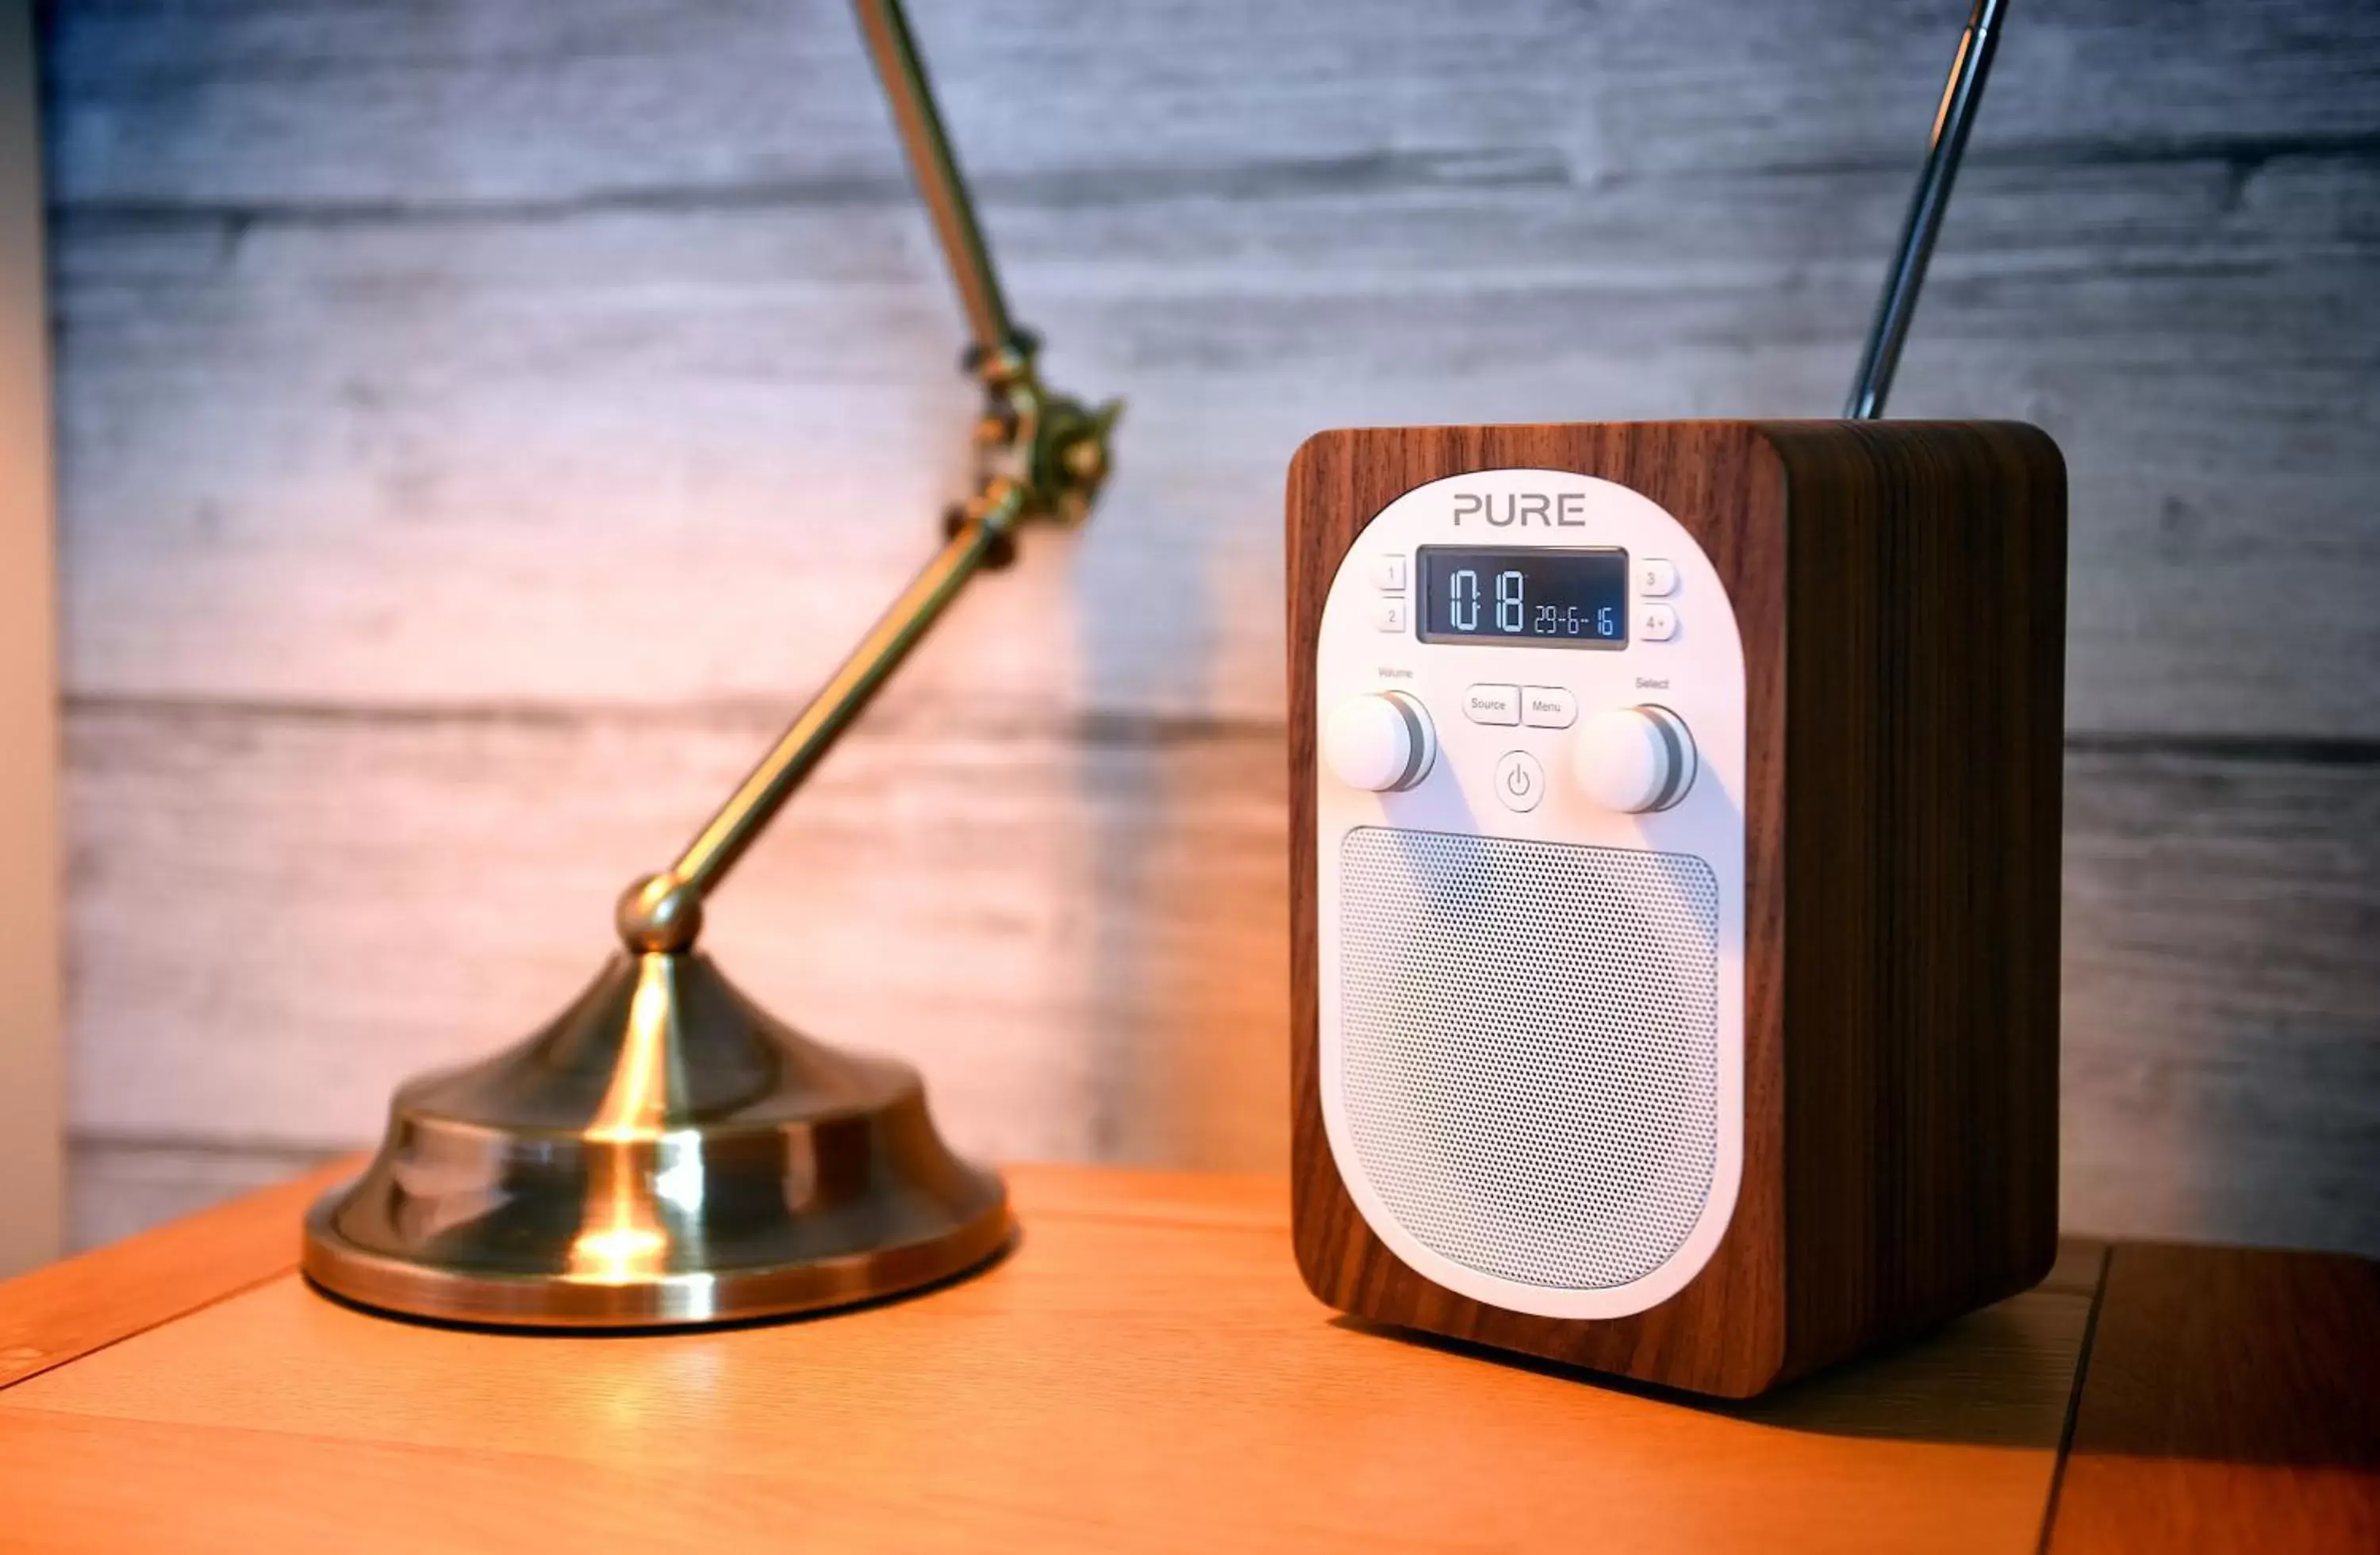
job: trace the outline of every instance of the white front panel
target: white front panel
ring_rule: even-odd
[[[1347,785],[1319,762],[1317,787],[1322,1108],[1336,1164],[1366,1223],[1398,1257],[1435,1283],[1508,1310],[1571,1318],[1623,1317],[1668,1299],[1706,1264],[1732,1215],[1742,1164],[1744,671],[1732,611],[1709,560],[1672,516],[1628,488],[1569,472],[1505,469],[1452,477],[1405,493],[1367,526],[1342,561],[1325,606],[1316,656],[1318,747],[1335,709],[1366,694],[1400,691],[1425,709],[1438,742],[1431,770],[1411,789],[1378,793]],[[1426,642],[1423,549],[1448,545],[1627,553],[1625,642],[1585,646],[1536,637]],[[1642,706],[1668,709],[1693,733],[1694,783],[1674,807],[1637,815],[1600,808],[1573,775],[1573,744],[1598,712]],[[1503,605],[1560,632],[1545,606],[1444,576],[1446,626]]]

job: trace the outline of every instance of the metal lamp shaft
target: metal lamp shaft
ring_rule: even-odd
[[[1106,442],[1117,407],[1092,411],[1042,388],[1034,368],[1034,342],[1015,327],[899,0],[855,0],[855,6],[916,179],[931,216],[975,340],[969,359],[991,400],[978,437],[988,465],[974,502],[954,512],[946,545],[892,605],[668,871],[636,881],[619,902],[616,923],[629,950],[639,953],[685,951],[699,931],[702,903],[976,571],[1004,564],[1020,522],[1035,516],[1078,523],[1107,473]]]
[[[1023,494],[1014,487],[1002,492],[986,512],[965,518],[946,544],[886,611],[770,751],[682,853],[669,873],[680,884],[706,893],[725,874],[975,574],[1017,518]]]
[[[1016,335],[1005,298],[935,102],[928,78],[898,0],[855,0],[855,7],[922,197],[941,240],[978,354],[986,358],[1009,346]]]

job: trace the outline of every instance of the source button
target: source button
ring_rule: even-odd
[[[1510,685],[1472,685],[1465,693],[1464,708],[1470,721],[1482,724],[1516,725],[1521,722],[1521,695],[1519,687]]]

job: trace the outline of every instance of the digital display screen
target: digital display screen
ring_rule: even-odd
[[[1538,646],[1614,649],[1627,645],[1629,563],[1626,551],[1618,549],[1562,550],[1530,548],[1422,547],[1418,552],[1419,637],[1426,642],[1523,642]]]

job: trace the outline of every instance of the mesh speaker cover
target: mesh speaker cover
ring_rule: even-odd
[[[1711,869],[1695,856],[1363,827],[1346,834],[1341,854],[1341,1037],[1345,1112],[1366,1179],[1406,1232],[1433,1252],[1475,1271],[1520,1283],[1559,1289],[1608,1289],[1648,1275],[1679,1249],[1700,1216],[1713,1182],[1718,1141],[1718,895]]]

